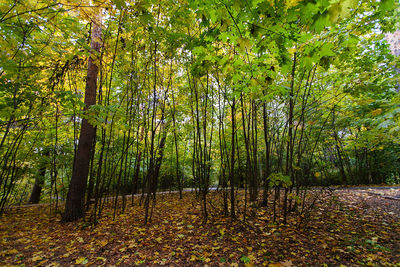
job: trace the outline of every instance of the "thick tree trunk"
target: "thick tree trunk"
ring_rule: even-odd
[[[82,119],[79,142],[68,193],[65,209],[62,220],[65,222],[74,221],[84,216],[84,201],[90,161],[94,137],[96,133],[95,128],[86,119]],[[93,21],[90,56],[88,62],[87,77],[85,95],[85,110],[96,103],[97,80],[99,65],[98,67],[97,56],[100,52],[101,42],[101,22],[100,11],[98,17]]]

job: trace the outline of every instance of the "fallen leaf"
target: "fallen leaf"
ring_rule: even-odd
[[[77,259],[76,258],[75,264],[78,264],[85,265],[90,261],[85,257],[81,257]]]

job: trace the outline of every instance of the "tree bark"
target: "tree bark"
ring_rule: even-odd
[[[39,170],[38,175],[35,179],[35,183],[32,190],[29,201],[29,203],[33,204],[37,204],[39,203],[43,185],[45,177],[47,164],[46,165],[49,155],[50,155],[49,150],[42,154],[45,158],[41,161]]]
[[[40,200],[41,193],[43,185],[45,173],[46,173],[46,167],[41,167],[39,171],[38,175],[35,179],[35,183],[30,196],[29,203],[34,204],[38,204]]]
[[[234,183],[234,177],[235,149],[235,143],[236,123],[235,119],[236,113],[235,104],[237,99],[233,98],[232,105],[231,104],[232,129],[232,133],[231,138],[232,136],[231,145],[231,154],[230,169],[230,173],[229,177],[230,181],[230,188],[231,214],[231,218],[236,218],[235,209],[235,204]]]
[[[81,126],[79,142],[68,193],[65,209],[62,220],[64,222],[74,221],[84,216],[84,203],[90,160],[94,137],[96,133],[95,128],[84,118]],[[98,74],[99,64],[97,55],[100,53],[101,43],[101,10],[95,19],[94,19],[92,27],[91,48],[88,63],[87,77],[84,102],[85,106],[84,110],[88,110],[89,107],[96,104],[97,78]]]

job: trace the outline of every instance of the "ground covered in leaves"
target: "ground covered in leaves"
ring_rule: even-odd
[[[104,216],[95,227],[87,227],[85,222],[61,224],[59,215],[50,214],[48,206],[42,205],[11,209],[0,221],[0,265],[55,266],[74,265],[158,265],[190,266],[207,265],[212,266],[239,265],[302,266],[306,265],[323,266],[355,265],[392,266],[400,263],[400,228],[399,199],[384,197],[400,195],[399,189],[345,190],[328,191],[314,190],[302,215],[294,213],[290,214],[287,225],[272,223],[272,208],[257,208],[253,205],[249,205],[245,222],[241,213],[240,218],[233,220],[221,214],[219,193],[213,191],[209,196],[210,217],[207,223],[203,221],[200,207],[193,193],[184,193],[184,200],[179,200],[177,194],[158,194],[152,222],[143,226],[143,208],[138,205],[140,198],[135,198],[134,206],[129,205],[123,214],[119,214],[114,221],[112,209],[105,210]]]

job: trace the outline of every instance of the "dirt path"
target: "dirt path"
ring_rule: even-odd
[[[369,213],[378,216],[388,216],[396,218],[400,218],[400,186],[394,186],[392,187],[366,187],[348,188],[344,188],[336,189],[335,191],[339,196],[343,200],[347,202],[351,205],[358,206],[364,209]]]

